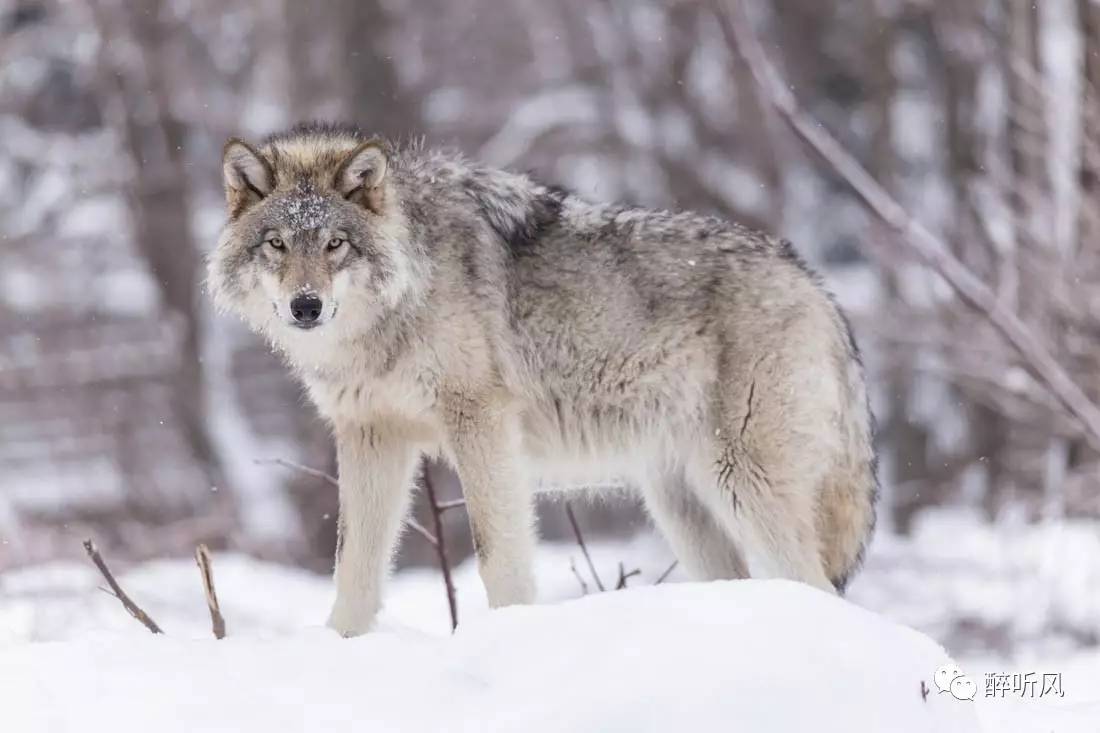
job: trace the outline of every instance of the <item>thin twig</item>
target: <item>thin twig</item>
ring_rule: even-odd
[[[571,502],[565,501],[565,510],[577,542],[582,552],[588,566],[590,572],[598,589],[602,592],[606,590],[597,572],[583,537],[571,506]]]
[[[674,560],[666,570],[659,576],[655,582],[655,585],[658,585],[662,583],[670,576],[673,571],[678,565],[678,560]]]
[[[443,511],[461,507],[465,507],[466,504],[465,500],[460,498],[446,501],[442,501],[438,503],[438,508]]]
[[[317,478],[321,479],[334,486],[338,486],[338,479],[333,475],[321,470],[281,458],[273,458],[271,459],[254,459],[254,463],[258,465],[277,465]]]
[[[434,548],[438,548],[439,541],[437,536],[417,522],[413,517],[409,516],[405,520],[405,524],[412,530],[418,534],[430,545]]]
[[[154,634],[163,634],[162,630],[151,617],[127,596],[113,576],[100,554],[95,544],[90,538],[83,542],[83,546],[87,554],[108,584],[113,594],[120,602],[129,614],[140,622]]]
[[[1095,447],[1100,447],[1100,409],[1063,368],[1035,333],[1018,318],[989,286],[955,256],[944,242],[918,221],[874,179],[868,171],[818,122],[802,110],[790,87],[783,81],[753,32],[742,1],[726,4],[726,12],[719,12],[719,25],[728,43],[748,66],[763,96],[797,135],[843,178],[862,201],[887,227],[906,239],[919,258],[946,281],[962,301],[981,313],[1020,355],[1024,362],[1070,415],[1083,427],[1082,436]]]
[[[570,569],[580,586],[583,594],[587,595],[589,591],[588,585],[580,574],[577,568],[573,557],[570,557],[569,564],[570,562]]]
[[[616,590],[626,589],[628,579],[641,574],[641,570],[637,568],[629,572],[626,572],[623,562],[620,561],[618,565],[619,576],[616,586]]]
[[[258,465],[276,465],[296,471],[325,481],[334,486],[338,486],[338,478],[324,471],[281,458],[273,458],[271,459],[255,459],[254,463]],[[435,548],[438,543],[436,536],[409,516],[406,520],[407,526],[422,537]],[[464,504],[462,500],[444,502],[440,509],[447,509]]]
[[[200,576],[211,619],[213,633],[216,639],[223,639],[226,633],[224,617],[221,612],[215,589],[211,555],[208,547],[204,544],[199,544],[195,551],[195,559],[200,571]]]
[[[450,566],[447,556],[442,521],[443,510],[441,509],[436,497],[434,485],[430,475],[428,462],[424,461],[422,477],[433,519],[436,539],[434,546],[445,585],[446,592],[452,627],[453,632],[457,627],[458,621],[456,597]]]

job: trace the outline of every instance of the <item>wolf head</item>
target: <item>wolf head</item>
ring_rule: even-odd
[[[272,137],[256,148],[239,139],[228,140],[223,152],[223,173],[229,218],[208,264],[210,287],[218,305],[244,317],[251,326],[278,342],[301,342],[318,334],[363,327],[397,304],[413,286],[407,227],[392,179],[391,147],[385,142],[348,129],[311,125]]]

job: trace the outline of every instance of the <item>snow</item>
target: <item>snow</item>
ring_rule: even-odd
[[[311,231],[326,225],[332,217],[332,207],[328,199],[308,188],[300,187],[295,193],[275,202],[276,208],[271,216],[280,218],[287,227],[296,232]]]
[[[588,543],[604,585],[614,586],[620,560],[641,571],[627,590],[582,596],[571,562],[595,589],[576,545],[543,543],[537,557],[541,606],[490,611],[473,561],[455,568],[460,627],[451,638],[441,578],[433,569],[406,569],[391,579],[378,632],[347,641],[320,627],[333,599],[330,578],[227,553],[215,556],[215,576],[230,638],[213,641],[194,561],[168,560],[115,568],[123,586],[165,629],[166,637],[153,637],[96,586],[103,584],[87,561],[36,566],[0,575],[0,707],[19,732],[32,731],[111,730],[333,730],[355,726],[383,730],[768,730],[972,730],[1002,733],[1100,731],[1100,652],[1080,642],[1099,630],[1100,551],[1095,523],[1026,527],[989,525],[973,514],[955,511],[922,515],[909,539],[880,533],[845,601],[779,580],[687,585],[676,571],[666,584],[651,587],[671,561],[667,547],[652,534],[626,541]],[[986,698],[987,673],[1060,673],[1064,698]],[[935,688],[933,673],[951,657],[977,687],[976,701],[959,701]],[[994,653],[993,631],[1009,645]],[[919,694],[922,680],[930,692],[926,703]]]
[[[978,652],[980,643],[990,647],[989,636],[1029,659],[1057,657],[1081,647],[1083,641],[1100,639],[1100,526],[1094,521],[1070,520],[1032,525],[1006,523],[990,524],[976,512],[957,510],[926,510],[916,521],[908,539],[882,532],[876,536],[863,571],[848,590],[850,599],[933,636],[957,654]],[[1098,656],[1094,678],[1100,683],[1100,660]]]
[[[142,637],[148,632],[122,612],[116,601],[96,588],[103,583],[92,565],[82,558],[76,562],[58,562],[0,574],[0,646],[13,643],[76,640],[103,630]],[[216,554],[214,561],[219,601],[230,626],[277,635],[324,622],[334,595],[331,578],[234,554]],[[189,559],[152,561],[133,568],[112,567],[123,586],[171,636],[208,637],[209,623],[194,561]],[[441,634],[449,631],[448,611],[441,578],[435,569],[415,568],[399,572],[386,587],[383,622],[415,628],[426,633]],[[651,585],[669,566],[672,557],[658,537],[642,536],[630,542],[591,542],[589,548],[605,585],[615,585],[618,561],[627,560],[627,570],[639,569],[641,573],[630,581],[631,586]],[[569,566],[572,560],[580,569],[585,565],[575,545],[543,543],[536,558],[541,602],[553,602],[580,597],[581,589]],[[489,606],[473,560],[453,569],[461,622],[485,613]],[[674,570],[669,580],[682,580],[682,576]],[[589,588],[596,587],[584,571]],[[109,551],[105,550],[106,559],[114,566]]]
[[[935,694],[922,698],[920,686],[947,657],[942,648],[922,635],[819,591],[786,580],[645,586],[557,604],[509,608],[482,614],[461,625],[455,636],[431,634],[389,624],[370,635],[347,641],[320,627],[276,635],[243,630],[223,641],[97,632],[75,641],[15,645],[0,653],[0,683],[6,720],[21,732],[86,730],[141,731],[286,731],[358,729],[418,731],[462,730],[589,731],[699,730],[838,731],[973,731],[978,725],[974,704]]]

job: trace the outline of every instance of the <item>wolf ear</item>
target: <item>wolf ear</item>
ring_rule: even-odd
[[[274,174],[270,163],[249,145],[240,139],[232,138],[226,144],[223,151],[223,176],[226,188],[227,202],[234,214],[238,213],[250,204],[258,201],[269,194],[274,186]]]
[[[388,170],[388,160],[382,142],[376,139],[362,143],[349,153],[338,169],[335,182],[337,190],[346,197],[353,200],[357,198],[367,207],[377,211],[381,204],[380,188]]]

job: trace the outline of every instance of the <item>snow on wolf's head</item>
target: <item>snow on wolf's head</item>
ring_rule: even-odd
[[[322,334],[365,328],[399,302],[411,285],[411,266],[407,249],[407,226],[391,180],[390,145],[378,138],[366,138],[353,129],[311,123],[271,137],[257,148],[237,138],[228,141],[223,152],[223,172],[229,218],[208,263],[209,284],[218,305],[244,317],[250,325],[281,345],[306,347]]]

